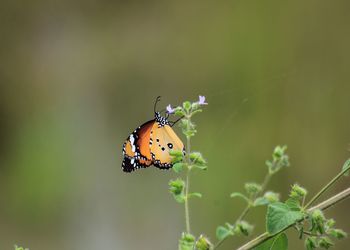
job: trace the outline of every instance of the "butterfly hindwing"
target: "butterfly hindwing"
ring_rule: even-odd
[[[140,168],[144,168],[149,167],[152,163],[151,161],[139,159],[132,158],[126,157],[124,157],[122,165],[122,168],[124,172],[131,172],[135,170]]]
[[[151,133],[151,152],[153,163],[156,167],[163,169],[167,169],[172,167],[173,165],[171,161],[170,150],[177,150],[182,151],[184,147],[182,142],[171,127],[168,125],[161,126],[156,122],[153,126]]]
[[[150,136],[151,130],[155,121],[151,120],[142,125],[138,128],[132,133],[130,135],[125,142],[123,148],[123,154],[124,158],[123,160],[122,167],[123,171],[128,172],[134,171],[136,169],[141,168],[145,168],[151,165],[152,163],[150,149]]]

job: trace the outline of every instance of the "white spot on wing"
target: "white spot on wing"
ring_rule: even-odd
[[[135,144],[135,139],[132,133],[130,136],[130,141],[132,148],[132,152],[135,152],[136,150],[135,146],[134,142]]]

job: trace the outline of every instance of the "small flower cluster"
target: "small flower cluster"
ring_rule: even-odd
[[[267,165],[269,169],[269,173],[272,174],[276,173],[282,168],[287,167],[290,165],[289,162],[289,157],[285,153],[287,146],[277,146],[274,150],[272,157],[274,159],[266,161],[266,165]]]
[[[308,231],[304,231],[304,229],[302,226],[299,230],[300,233],[304,233],[307,237],[305,241],[305,246],[307,250],[312,250],[318,248],[322,248],[327,249],[334,245],[334,244],[330,237],[338,239],[342,239],[347,237],[347,233],[340,229],[334,228],[336,222],[332,219],[326,219],[322,211],[320,210],[314,210],[308,217],[309,227]]]

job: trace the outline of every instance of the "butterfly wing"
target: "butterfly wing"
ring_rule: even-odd
[[[147,122],[139,127],[132,133],[130,135],[125,142],[123,148],[123,154],[124,158],[123,160],[122,167],[123,171],[127,172],[131,172],[139,168],[145,168],[151,165],[152,163],[150,148],[150,137],[151,131],[155,122],[156,121],[152,120]]]
[[[184,149],[184,145],[180,139],[169,125],[159,126],[157,121],[154,123],[151,133],[151,145],[150,149],[153,163],[156,167],[163,169],[167,169],[172,167],[173,165],[171,161],[170,150],[178,150],[182,151]]]

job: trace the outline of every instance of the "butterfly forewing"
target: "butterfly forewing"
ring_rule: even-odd
[[[170,150],[178,150],[182,151],[184,147],[182,142],[171,127],[168,125],[161,126],[156,122],[153,126],[151,134],[151,152],[153,163],[157,168],[163,168],[167,169],[172,167],[171,158],[170,153],[169,155]]]

